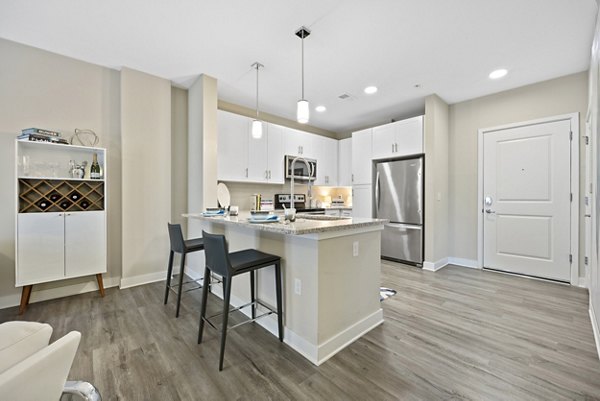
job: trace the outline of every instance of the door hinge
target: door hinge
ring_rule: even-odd
[[[574,132],[570,131],[570,140],[574,139],[573,138],[573,133]]]
[[[572,254],[569,254],[569,262],[572,263]]]
[[[588,145],[589,145],[589,136],[585,136],[584,139],[585,137],[585,144]]]
[[[588,256],[585,256],[584,259],[584,264],[587,265],[588,265],[589,261],[589,260]]]

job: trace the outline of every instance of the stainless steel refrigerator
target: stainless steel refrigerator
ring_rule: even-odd
[[[381,240],[381,254],[382,258],[411,263],[417,265],[423,265],[423,204],[424,200],[423,193],[423,157],[409,159],[376,163],[376,173],[374,191],[375,214],[377,218],[390,219],[389,223],[385,225]]]

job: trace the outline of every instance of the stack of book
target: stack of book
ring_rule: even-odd
[[[23,129],[21,135],[17,136],[18,140],[29,141],[36,141],[56,143],[63,144],[68,144],[68,141],[66,139],[62,138],[60,132],[52,131],[44,129],[34,128],[26,128],[28,129]]]

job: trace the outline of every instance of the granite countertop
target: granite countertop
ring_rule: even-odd
[[[318,233],[347,230],[384,225],[388,220],[383,219],[361,218],[351,218],[337,217],[322,215],[304,215],[301,213],[297,214],[296,222],[290,223],[284,223],[283,216],[280,216],[280,222],[260,223],[251,223],[247,220],[250,216],[250,212],[240,212],[238,216],[205,216],[201,214],[182,214],[183,217],[203,220],[218,223],[243,226],[259,230],[291,235],[298,235]]]

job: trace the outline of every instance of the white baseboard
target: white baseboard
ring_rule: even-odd
[[[584,288],[589,288],[588,283],[588,278],[586,277],[579,277],[578,280],[577,287]]]
[[[121,278],[120,285],[120,289],[123,289],[132,287],[164,280],[166,279],[166,271],[157,272],[140,275],[129,277]]]
[[[589,313],[593,330],[597,352],[600,360],[600,322],[598,319],[598,315],[596,315],[593,306],[591,298],[590,297],[590,302]]]
[[[423,270],[430,271],[434,272],[439,270],[444,267],[449,263],[448,258],[443,258],[435,262],[429,262],[427,261],[423,262]]]
[[[477,260],[466,259],[462,258],[450,257],[448,259],[448,264],[450,264],[458,266],[470,268],[479,269],[478,262]]]
[[[89,292],[98,291],[98,285],[95,276],[90,276],[90,280],[85,282],[79,282],[75,284],[70,284],[58,287],[39,290],[36,290],[36,286],[34,284],[31,296],[30,303],[35,303]],[[13,294],[0,297],[0,309],[17,306],[20,302],[21,293],[20,291]],[[120,277],[107,277],[103,279],[104,288],[109,288],[118,286],[120,281]]]
[[[318,366],[333,356],[338,352],[374,328],[383,323],[383,312],[381,308],[376,311],[320,345],[310,343],[300,336],[288,328],[284,326],[284,342],[307,359],[312,363]],[[260,325],[275,336],[278,337],[278,324],[276,315],[270,315],[255,322]],[[230,300],[230,304],[234,307],[238,307],[247,303],[249,300],[243,300],[232,294]],[[223,297],[221,284],[212,285],[212,293],[222,299]],[[250,318],[251,314],[250,308],[245,308],[240,311]]]

